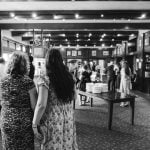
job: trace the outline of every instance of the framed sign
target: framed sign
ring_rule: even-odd
[[[103,51],[103,56],[109,56],[109,51]]]
[[[78,50],[78,56],[81,56],[82,55],[80,50],[79,52]]]
[[[149,44],[149,37],[145,38],[145,46],[148,46]]]
[[[34,47],[33,51],[34,50],[33,56],[34,54],[34,57],[39,58],[44,58],[45,56],[45,52],[44,48],[40,47]]]
[[[96,50],[93,50],[92,52],[92,56],[96,56]]]
[[[71,51],[67,51],[67,56],[71,56]]]
[[[72,56],[77,56],[77,51],[73,50],[72,52]]]

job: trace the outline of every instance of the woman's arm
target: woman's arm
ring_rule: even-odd
[[[47,103],[48,94],[48,90],[45,85],[40,85],[39,87],[39,91],[38,98],[34,113],[33,122],[33,126],[37,126],[38,125],[45,110]]]
[[[31,107],[33,110],[34,111],[37,101],[37,95],[38,97],[37,92],[37,91],[35,87],[29,90],[30,99]]]

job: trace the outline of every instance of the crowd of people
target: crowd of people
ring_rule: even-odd
[[[115,61],[111,60],[107,67],[106,66],[105,70],[101,71],[101,67],[100,69],[93,61],[92,65],[87,64],[83,64],[79,66],[76,61],[70,62],[71,64],[70,70],[72,74],[73,74],[76,81],[77,88],[82,91],[86,91],[86,83],[93,82],[95,83],[100,82],[106,82],[102,80],[101,76],[105,73],[107,77],[108,91],[112,91],[114,92],[116,91],[122,93],[122,95],[125,95],[130,94],[130,88],[131,90],[133,85],[134,86],[136,82],[136,74],[131,72],[131,70],[127,61],[123,59],[121,62],[116,63]],[[123,106],[128,106],[128,105],[127,101],[126,103],[121,103],[120,106],[125,107]],[[93,78],[94,76],[94,80]],[[84,96],[83,98],[85,98]],[[75,67],[72,67],[73,66]]]

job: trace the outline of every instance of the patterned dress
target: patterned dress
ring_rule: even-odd
[[[32,128],[33,110],[31,109],[30,98],[28,91],[34,87],[35,87],[34,83],[33,82],[28,76],[12,75],[13,76],[9,75],[2,79],[0,83],[0,87],[2,91],[2,98],[1,103],[2,107],[1,114],[1,124],[2,142],[3,150],[34,150],[34,136]]]
[[[43,125],[45,129],[45,133],[46,141],[44,145],[45,149],[46,150],[78,150],[78,146],[76,140],[76,129],[75,125],[74,116],[73,105],[71,104],[63,104],[60,102],[59,101],[53,88],[51,84],[49,81],[48,77],[41,79],[38,82],[38,86],[42,85],[47,87],[49,91],[47,105],[45,112],[42,117],[41,122],[41,128]]]

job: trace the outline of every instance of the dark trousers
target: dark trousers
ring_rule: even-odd
[[[113,78],[108,78],[108,91],[115,91],[115,79]]]

